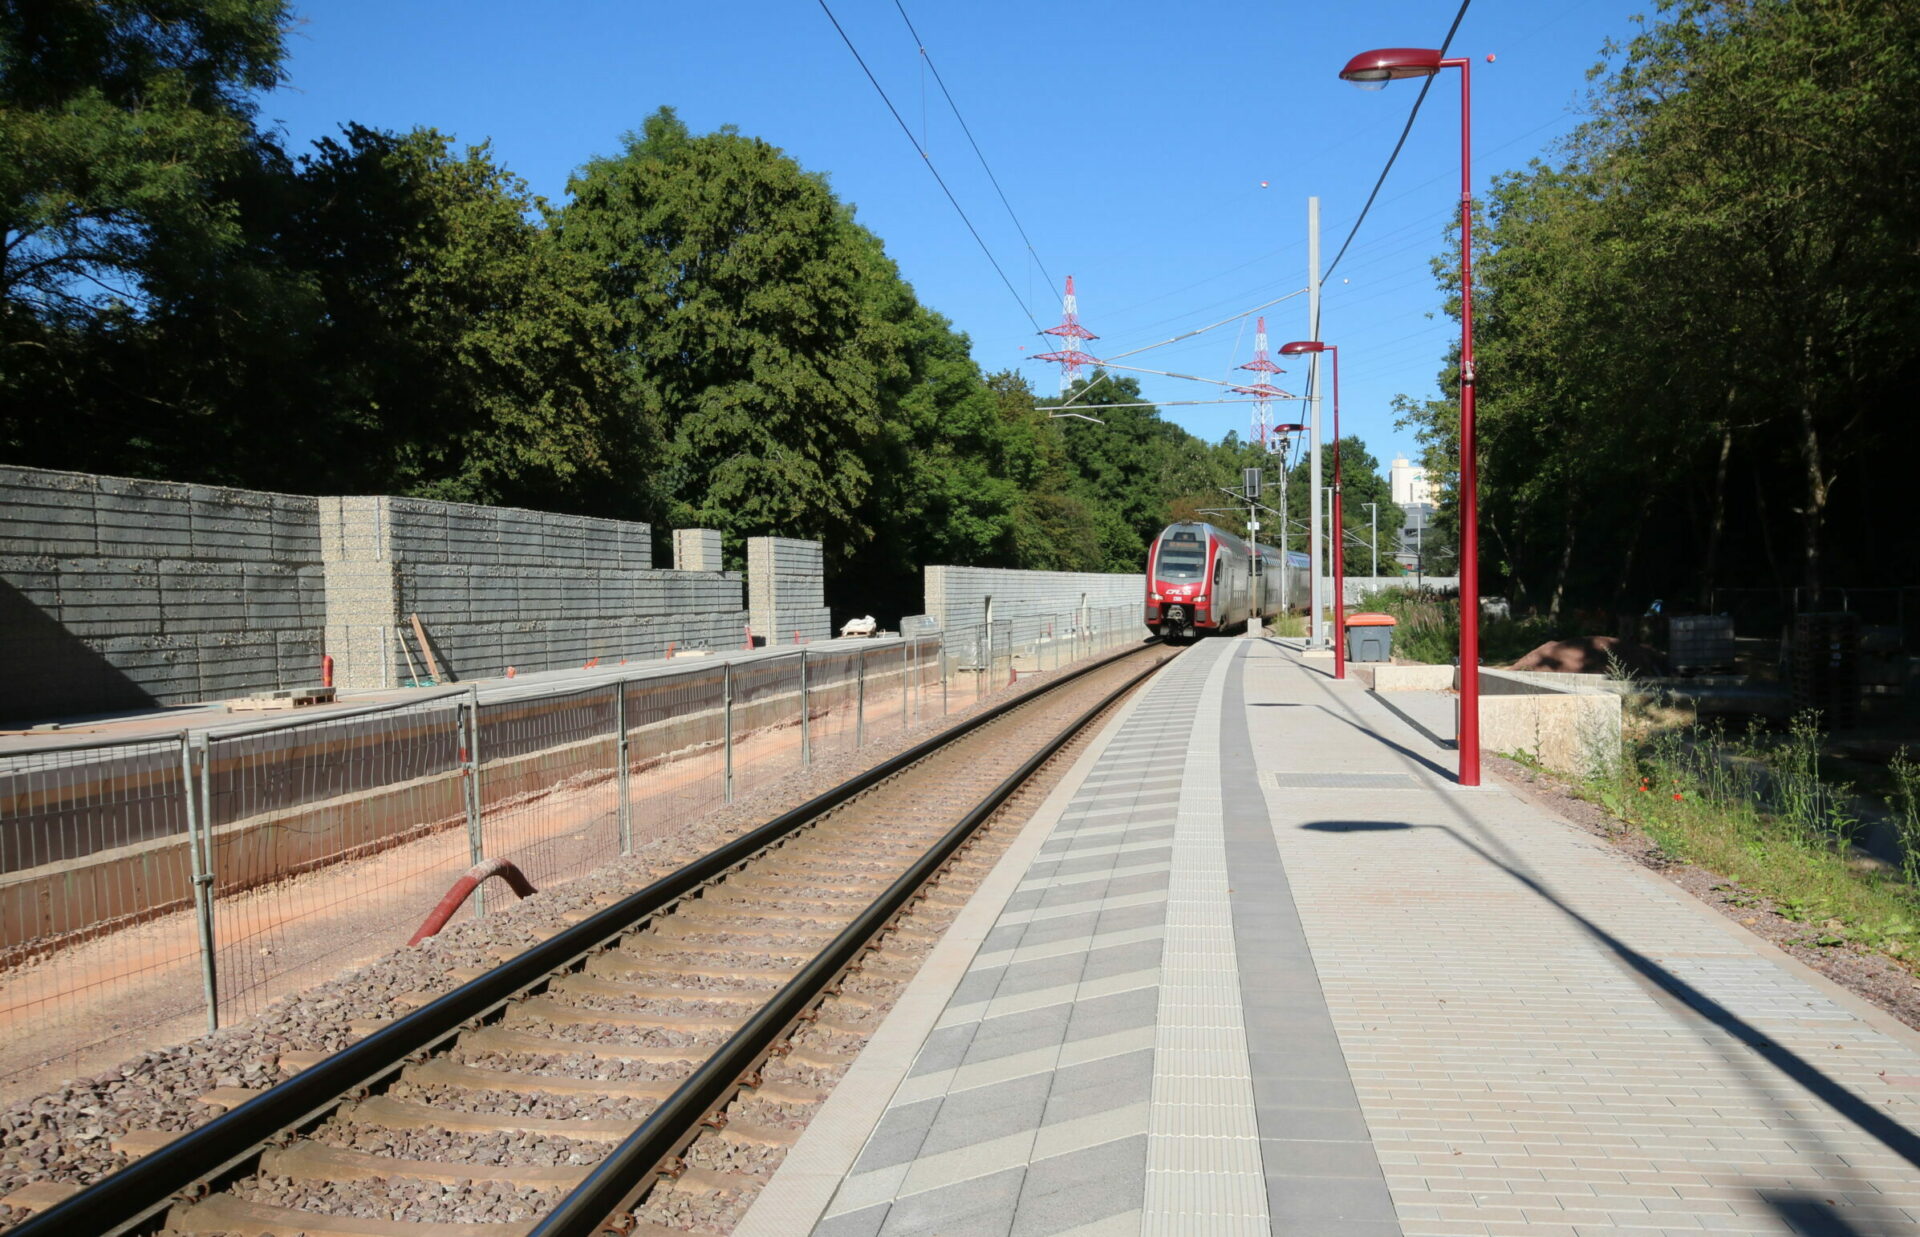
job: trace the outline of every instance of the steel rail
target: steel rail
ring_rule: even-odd
[[[1148,640],[1091,663],[930,738],[763,824],[329,1057],[11,1229],[15,1237],[71,1237],[81,1233],[106,1237],[127,1233],[175,1203],[192,1201],[210,1191],[214,1182],[265,1149],[273,1140],[364,1094],[367,1090],[530,990],[563,974],[598,950],[847,801],[963,737],[1053,691],[1156,643]]]
[[[717,1050],[530,1233],[528,1237],[591,1237],[604,1232],[621,1232],[618,1218],[650,1189],[656,1170],[699,1134],[702,1123],[740,1088],[742,1077],[760,1065],[768,1053],[949,859],[1043,764],[1122,697],[1163,665],[1163,660],[1130,679],[1066,727],[974,807]]]

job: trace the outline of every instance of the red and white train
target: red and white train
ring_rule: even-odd
[[[1244,629],[1253,614],[1276,615],[1284,608],[1303,608],[1307,596],[1309,556],[1295,551],[1283,556],[1276,548],[1250,543],[1209,523],[1182,522],[1166,527],[1150,548],[1147,561],[1145,623],[1171,642]]]

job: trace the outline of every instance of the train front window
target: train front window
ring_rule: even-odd
[[[1159,544],[1158,561],[1158,576],[1161,580],[1178,581],[1202,579],[1205,566],[1205,545],[1191,534],[1183,535],[1176,534],[1163,539]]]

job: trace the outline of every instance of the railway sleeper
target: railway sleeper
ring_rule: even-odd
[[[533,998],[510,1009],[500,1025],[507,1027],[544,1024],[557,1026],[606,1025],[681,1032],[691,1035],[731,1032],[737,1025],[737,1020],[724,1017],[668,1016],[642,1011],[607,1010],[567,1004],[549,996]],[[566,990],[598,995],[593,989],[581,987]]]
[[[312,1181],[362,1181],[403,1178],[449,1184],[470,1181],[500,1182],[539,1189],[573,1188],[593,1170],[593,1165],[492,1164],[401,1159],[382,1154],[304,1142],[285,1149],[270,1149],[261,1156],[260,1170],[262,1174]]]
[[[467,1090],[617,1098],[662,1101],[670,1095],[677,1084],[661,1081],[622,1079],[576,1078],[488,1069],[458,1064],[441,1057],[420,1064],[406,1067],[401,1073],[401,1081],[417,1086],[458,1088]]]
[[[454,1133],[520,1133],[579,1140],[618,1143],[632,1132],[632,1122],[617,1120],[548,1118],[518,1115],[462,1112],[381,1095],[343,1106],[339,1111],[339,1121],[398,1130],[443,1130]]]
[[[182,1234],[203,1235],[244,1233],[249,1237],[526,1237],[535,1223],[461,1223],[387,1220],[331,1215],[294,1208],[242,1201],[227,1194],[215,1194],[204,1200],[171,1208],[166,1223],[166,1231]]]

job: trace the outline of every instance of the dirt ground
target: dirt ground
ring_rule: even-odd
[[[1830,946],[1812,945],[1819,927],[1788,918],[1767,898],[1709,870],[1678,860],[1639,830],[1615,818],[1603,808],[1577,796],[1559,779],[1502,757],[1488,755],[1484,767],[1523,796],[1605,841],[1736,923],[1916,1029],[1920,1029],[1920,977],[1887,956],[1852,943]]]

